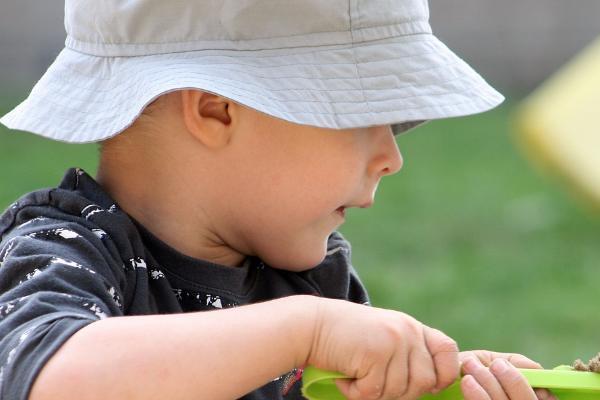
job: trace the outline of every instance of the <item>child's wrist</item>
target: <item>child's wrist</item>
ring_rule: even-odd
[[[293,326],[291,334],[294,338],[294,342],[296,350],[294,368],[303,368],[309,361],[317,340],[323,312],[324,299],[317,296],[305,295],[296,295],[286,298],[295,306],[294,314],[298,317],[294,319],[297,323]]]

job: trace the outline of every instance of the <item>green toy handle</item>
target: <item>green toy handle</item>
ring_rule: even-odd
[[[561,400],[600,400],[600,373],[574,371],[570,366],[560,366],[552,370],[534,369],[519,369],[533,388],[548,388]],[[309,400],[347,400],[340,392],[335,384],[335,379],[346,378],[343,374],[319,369],[310,366],[304,369],[302,380],[303,380],[302,394]],[[422,396],[419,400],[463,400],[459,379],[447,388],[436,395],[429,394]]]

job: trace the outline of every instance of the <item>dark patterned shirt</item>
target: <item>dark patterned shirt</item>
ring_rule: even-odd
[[[45,363],[72,334],[93,321],[114,316],[190,312],[232,307],[297,294],[310,294],[368,304],[367,294],[350,263],[350,246],[337,231],[329,237],[327,256],[321,264],[307,271],[293,272],[271,268],[256,257],[248,257],[240,268],[232,268],[185,256],[161,241],[126,214],[92,178],[80,169],[69,169],[58,188],[35,191],[24,196],[6,210],[0,220],[0,399],[25,400],[37,375]],[[298,381],[302,372],[295,370],[244,396],[245,400],[301,399]]]

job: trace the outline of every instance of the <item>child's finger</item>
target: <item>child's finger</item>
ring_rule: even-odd
[[[495,352],[486,350],[474,350],[462,352],[460,355],[461,360],[471,357],[477,357],[484,365],[489,367],[494,360],[500,358],[504,359],[519,368],[539,369],[543,368],[540,364],[520,354]]]
[[[533,390],[525,378],[514,366],[504,359],[495,359],[490,366],[490,370],[498,380],[505,392],[511,400],[538,400]]]
[[[465,375],[462,379],[460,384],[462,393],[465,400],[491,400],[490,396],[487,393],[478,383],[473,376],[469,375]]]
[[[469,358],[463,361],[462,368],[464,373],[473,377],[477,382],[488,394],[493,400],[507,400],[508,398],[503,388],[495,376],[491,373],[489,369],[482,364],[477,358]]]
[[[557,399],[548,389],[536,388],[534,391],[538,399],[539,400],[557,400]]]
[[[336,379],[336,384],[340,392],[344,395],[346,399],[351,400],[358,400],[365,399],[376,400],[380,398],[380,391],[379,386],[374,386],[370,388],[366,388],[364,384],[359,386],[357,379],[349,380],[351,379]]]
[[[398,398],[404,396],[408,390],[409,370],[408,357],[406,357],[406,352],[396,352],[392,358],[388,367],[387,372],[384,390],[385,398]]]
[[[388,363],[380,362],[373,365],[364,377],[353,379],[336,379],[336,384],[341,393],[349,400],[360,400],[362,399],[375,400],[380,398],[383,391]]]
[[[530,359],[523,355],[519,354],[509,354],[507,359],[510,363],[519,368],[538,369],[543,369],[542,365]]]
[[[426,345],[433,359],[436,375],[436,383],[435,388],[438,392],[451,384],[458,378],[460,370],[459,355],[458,347],[456,342],[439,330],[431,328],[425,326],[424,333]]]
[[[427,349],[423,347],[417,347],[410,352],[408,361],[409,365],[408,372],[408,390],[403,397],[410,398],[415,398],[430,392],[435,388],[437,380],[433,360],[431,355]]]

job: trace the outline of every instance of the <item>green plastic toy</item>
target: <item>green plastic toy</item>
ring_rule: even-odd
[[[561,400],[600,400],[600,373],[575,371],[570,366],[559,366],[552,370],[519,369],[533,388],[547,388]],[[344,374],[319,369],[308,366],[303,373],[303,384],[302,393],[309,400],[347,400],[338,390],[334,380],[340,378],[345,378]],[[460,380],[457,381],[437,395],[425,395],[419,400],[464,400],[460,388]]]

